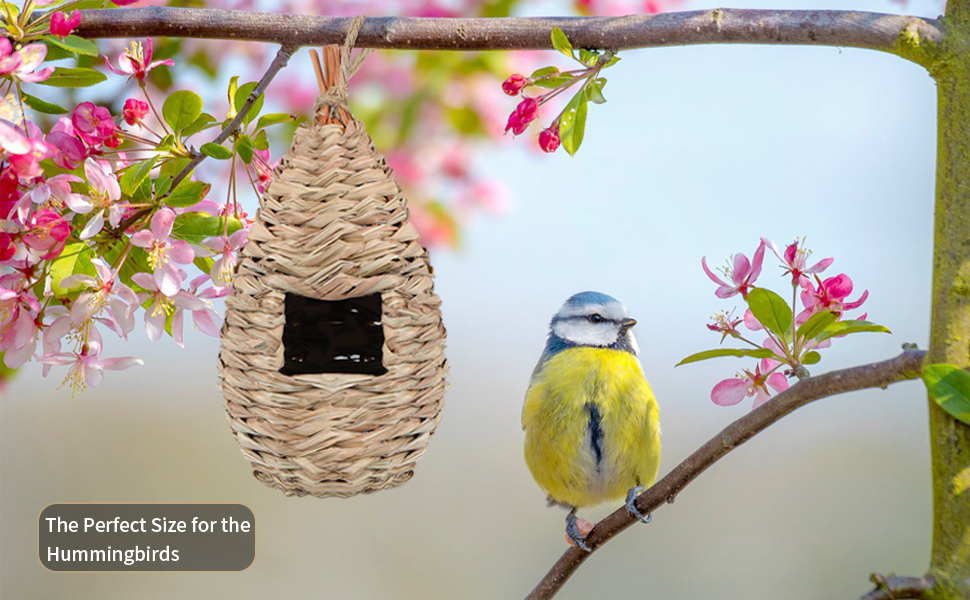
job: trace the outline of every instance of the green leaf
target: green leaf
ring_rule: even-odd
[[[792,323],[793,317],[791,309],[783,298],[774,292],[763,288],[754,288],[748,293],[747,300],[749,307],[756,319],[770,331],[784,338],[788,335],[788,330]]]
[[[183,136],[187,138],[193,135],[209,128],[215,125],[215,117],[207,113],[202,113],[194,122],[183,130]]]
[[[551,39],[553,46],[556,50],[569,57],[574,59],[572,45],[562,30],[558,27],[554,27],[551,33]]]
[[[65,277],[75,274],[86,274],[96,276],[96,271],[90,260],[94,257],[94,250],[83,242],[67,244],[61,254],[52,262],[50,274],[51,289],[55,296],[59,298],[65,297],[74,292],[78,292],[77,288],[70,290],[61,287],[60,283]]]
[[[231,150],[221,145],[210,142],[202,145],[200,151],[207,156],[220,160],[225,160],[231,158],[233,154]]]
[[[892,333],[889,329],[883,326],[866,321],[858,320],[848,320],[844,321],[837,321],[828,326],[823,332],[814,337],[816,340],[821,341],[834,337],[856,333],[867,332],[873,332]]]
[[[603,68],[607,68],[612,66],[622,59],[618,56],[613,56],[603,67]]]
[[[273,113],[260,116],[257,122],[256,129],[257,131],[269,126],[295,121],[298,117],[285,113]]]
[[[157,197],[164,197],[169,191],[173,178],[171,175],[160,174],[154,183],[155,193]]]
[[[171,207],[187,207],[195,205],[202,200],[210,188],[210,184],[198,181],[183,180],[162,202]]]
[[[821,360],[821,355],[815,351],[808,351],[802,358],[801,363],[804,365],[812,365],[817,363]]]
[[[59,36],[49,35],[43,37],[44,41],[57,46],[74,54],[97,57],[100,53],[97,45],[93,42],[75,35],[69,35],[62,39]]]
[[[599,57],[599,53],[585,49],[580,49],[580,62],[581,62],[589,66],[595,65]]]
[[[554,66],[550,66],[538,69],[533,72],[530,77],[532,79],[536,79],[559,73],[560,71],[558,67]]]
[[[606,78],[598,78],[591,81],[586,87],[586,93],[589,98],[589,100],[597,104],[602,104],[606,102],[605,96],[603,95],[602,91],[606,83]]]
[[[838,319],[839,314],[829,311],[824,311],[815,314],[808,318],[797,330],[796,337],[804,340],[811,339],[823,331]]]
[[[61,114],[65,114],[69,112],[69,110],[56,104],[49,103],[37,97],[24,93],[22,97],[25,104],[32,109],[40,113],[56,115]]]
[[[202,115],[203,103],[202,98],[194,92],[187,90],[180,90],[169,95],[163,104],[162,115],[165,121],[177,135],[192,124]]]
[[[77,88],[84,87],[90,87],[106,80],[107,78],[104,74],[94,69],[81,67],[56,67],[50,76],[45,80],[37,83],[48,86],[57,87]]]
[[[220,235],[225,231],[230,235],[241,229],[241,224],[238,219],[230,217],[227,225],[223,217],[214,216],[204,212],[187,212],[177,216],[173,224],[172,236],[192,244],[199,244],[206,239]]]
[[[235,93],[234,102],[237,112],[242,108],[251,92],[255,89],[257,82],[251,82],[243,85],[238,88]],[[264,95],[260,94],[242,121],[247,125],[259,114],[264,102]]]
[[[154,167],[158,159],[157,155],[150,158],[134,164],[126,169],[124,173],[119,180],[122,192],[131,197],[135,192],[147,178]]]
[[[254,145],[256,149],[263,151],[269,150],[269,142],[265,130],[260,130],[253,139]]]
[[[175,146],[175,138],[172,134],[168,134],[160,140],[156,148],[156,152],[172,152],[176,149]]]
[[[238,137],[234,146],[236,151],[245,164],[251,164],[253,158],[254,146],[253,140],[247,135],[243,134]]]
[[[956,419],[970,426],[970,373],[954,365],[941,363],[937,363],[924,366],[922,376],[930,396],[939,406]]]
[[[238,87],[239,76],[233,76],[230,80],[227,94],[229,105],[229,109],[227,113],[227,119],[232,119],[237,113],[238,108],[235,102],[236,94]]]
[[[761,359],[774,357],[774,353],[770,350],[764,348],[752,349],[741,349],[723,348],[705,351],[693,354],[680,361],[676,366],[682,365],[712,358],[732,356],[735,357],[752,357]]]
[[[580,146],[584,136],[587,111],[587,104],[584,92],[580,90],[570,101],[565,108],[560,123],[559,131],[562,145],[570,155],[574,155]]]

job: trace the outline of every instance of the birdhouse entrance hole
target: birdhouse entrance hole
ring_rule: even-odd
[[[382,296],[378,294],[336,301],[324,301],[287,293],[285,297],[285,321],[282,339],[284,347],[284,365],[279,371],[285,375],[332,373],[384,375],[387,371],[383,363],[384,334],[382,320]]]

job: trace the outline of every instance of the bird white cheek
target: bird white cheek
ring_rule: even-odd
[[[634,356],[639,356],[639,347],[635,336],[632,331],[628,331],[626,334],[628,342],[633,351]]]
[[[554,324],[553,332],[559,337],[575,344],[582,345],[606,347],[612,345],[617,339],[617,328],[603,325],[595,325],[586,321],[574,320],[563,320]]]

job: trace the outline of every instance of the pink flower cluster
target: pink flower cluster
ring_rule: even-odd
[[[715,385],[711,394],[712,401],[721,406],[733,406],[750,396],[754,398],[753,409],[789,387],[788,377],[803,374],[804,365],[818,361],[817,351],[829,347],[835,335],[820,335],[824,330],[812,331],[810,335],[798,329],[816,315],[829,312],[828,324],[838,323],[843,326],[858,324],[858,330],[872,331],[883,328],[867,323],[865,314],[850,320],[845,317],[846,313],[860,307],[869,296],[866,290],[857,299],[849,301],[854,285],[849,275],[841,274],[823,279],[819,276],[832,264],[834,259],[826,258],[808,266],[810,253],[798,239],[780,251],[774,243],[763,238],[751,259],[741,253],[735,254],[719,274],[709,268],[706,259],[702,259],[703,270],[716,286],[715,295],[722,299],[739,297],[750,305],[739,319],[732,312],[719,312],[707,329],[721,334],[722,343],[728,337],[742,341],[752,348],[747,355],[756,356],[763,352],[769,356],[760,359],[757,365]],[[773,330],[760,322],[752,308],[755,285],[761,274],[767,249],[777,258],[784,275],[790,278],[790,304],[785,331]],[[749,339],[754,332],[768,336],[759,343]],[[771,293],[778,303],[782,297]],[[846,333],[853,333],[853,329],[845,328]],[[802,308],[797,307],[796,296]],[[772,310],[780,310],[776,304]]]
[[[135,327],[138,311],[142,311],[146,336],[155,341],[167,331],[182,346],[184,314],[190,314],[197,330],[217,337],[222,323],[211,302],[230,293],[237,253],[245,243],[251,221],[232,201],[223,205],[205,199],[189,207],[168,207],[157,198],[138,198],[123,190],[122,175],[140,167],[146,159],[130,157],[129,148],[163,161],[172,157],[159,144],[163,136],[152,131],[147,123],[151,99],[145,89],[145,100],[127,99],[121,116],[88,100],[80,102],[46,132],[24,114],[19,122],[0,120],[0,268],[0,355],[6,367],[17,368],[32,360],[42,363],[44,376],[55,366],[68,367],[64,383],[76,392],[102,383],[104,370],[120,370],[143,363],[136,357],[105,357],[103,333],[107,330],[126,340]],[[47,51],[43,43],[28,44],[14,52],[8,39],[0,38],[0,78],[35,82],[49,75],[51,68],[40,68]],[[133,78],[142,87],[149,70],[172,61],[151,62],[152,44],[134,44],[112,70]],[[219,223],[223,233],[189,243],[176,235],[177,223],[182,217]],[[66,36],[77,25],[75,15],[51,14],[51,33]],[[256,151],[266,172],[255,169],[262,186],[271,180],[268,151]],[[197,259],[211,262],[204,272],[192,278],[186,271]]]

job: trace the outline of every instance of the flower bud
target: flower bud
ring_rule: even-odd
[[[558,124],[554,124],[554,125],[542,131],[539,135],[539,146],[544,152],[551,153],[555,152],[560,145],[560,138],[558,130]]]
[[[123,119],[130,125],[134,125],[142,120],[147,114],[149,110],[149,106],[147,102],[136,100],[138,99],[131,98],[126,101],[123,110]]]
[[[510,96],[516,96],[526,84],[527,80],[522,74],[513,74],[508,79],[503,82],[502,87],[504,93]]]

